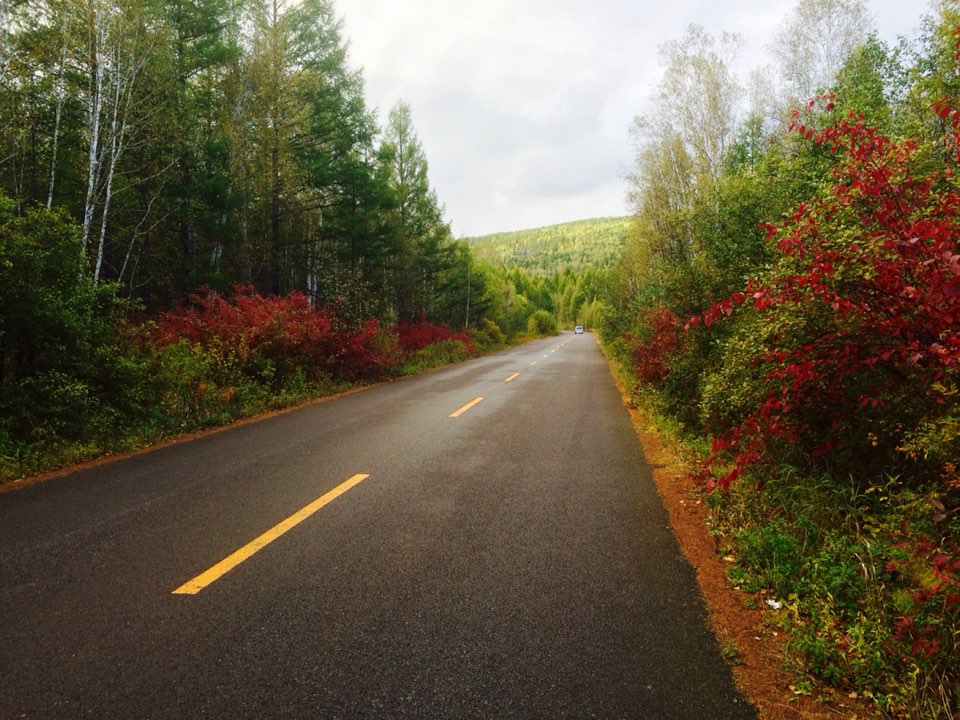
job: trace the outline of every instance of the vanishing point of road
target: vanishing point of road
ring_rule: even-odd
[[[316,718],[323,719],[587,718],[657,720],[756,719],[756,712],[737,691],[710,630],[693,572],[680,553],[628,417],[593,336],[566,334],[268,418],[0,495],[0,719]]]

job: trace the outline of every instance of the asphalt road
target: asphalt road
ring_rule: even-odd
[[[718,720],[756,718],[755,710],[736,692],[706,620],[692,570],[682,557],[604,359],[592,336],[567,334],[0,495],[0,718],[157,718],[601,718]],[[197,590],[194,579],[293,515],[285,533],[263,540],[263,547]],[[321,507],[310,505],[350,479],[354,485]]]

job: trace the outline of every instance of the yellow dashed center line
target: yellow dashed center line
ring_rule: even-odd
[[[511,375],[504,380],[504,382],[510,382],[517,378],[520,374],[521,373],[517,372]]]
[[[207,570],[173,591],[173,594],[196,594],[273,541],[309,517],[323,507],[367,478],[369,474],[356,474],[317,499]]]
[[[482,397],[478,397],[465,405],[449,415],[450,418],[454,418],[458,417],[479,403],[485,398]]]
[[[537,364],[537,361],[535,360],[530,363],[529,362],[529,366],[533,366]]]

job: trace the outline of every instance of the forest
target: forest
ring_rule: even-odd
[[[477,257],[512,268],[521,268],[534,275],[554,275],[569,269],[574,272],[609,268],[620,256],[626,243],[630,221],[629,217],[616,218],[597,218],[572,222],[546,227],[494,234],[468,239],[471,250]]]
[[[603,301],[609,293],[609,272],[625,247],[630,218],[596,218],[555,225],[465,239],[478,266],[487,268],[487,285],[494,290],[488,309],[508,334],[516,335],[529,329],[529,318],[534,313],[551,328],[571,328],[576,325],[595,326],[599,321]],[[552,315],[553,320],[545,320],[544,314]]]
[[[873,34],[866,5],[856,0],[801,0],[773,40],[774,60],[743,84],[732,69],[740,38],[691,26],[686,35],[661,46],[662,76],[652,111],[634,124],[635,163],[629,181],[634,215],[625,252],[614,268],[600,326],[610,352],[628,369],[634,399],[683,450],[711,511],[710,529],[734,585],[767,611],[765,632],[785,632],[795,694],[816,694],[829,685],[877,716],[895,718],[952,718],[960,716],[960,458],[960,248],[960,13],[954,2],[936,4],[917,39],[890,46]]]
[[[346,46],[333,5],[326,0],[263,3],[208,0],[103,3],[48,0],[34,3],[3,3],[0,111],[4,169],[2,190],[19,216],[37,207],[60,213],[79,225],[79,255],[94,287],[109,283],[115,297],[133,301],[146,313],[168,309],[201,286],[220,292],[240,283],[270,295],[305,292],[314,305],[336,308],[350,320],[394,316],[403,321],[456,314],[451,304],[466,306],[466,289],[459,286],[467,266],[465,248],[454,242],[427,181],[427,163],[413,127],[410,108],[402,103],[391,110],[383,128],[365,105],[362,76],[348,66]]]

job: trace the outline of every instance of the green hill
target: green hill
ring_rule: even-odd
[[[575,271],[608,267],[617,259],[626,241],[630,221],[629,217],[591,219],[532,229],[489,235],[467,239],[475,254],[496,264],[502,264],[508,267],[521,267],[531,274],[546,275],[561,272],[567,268]]]

